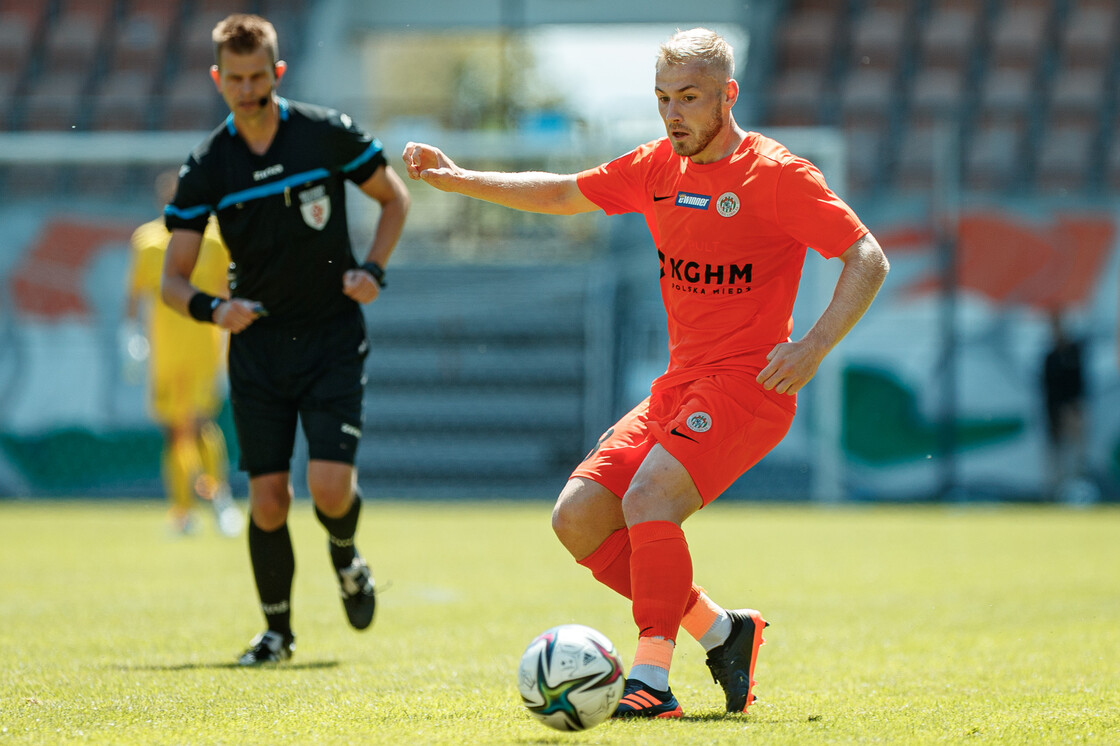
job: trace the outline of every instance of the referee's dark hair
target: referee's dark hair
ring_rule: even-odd
[[[239,13],[230,15],[218,23],[212,31],[215,59],[215,64],[220,66],[220,57],[222,49],[227,49],[236,54],[248,54],[262,48],[269,51],[273,65],[279,60],[278,39],[274,26],[268,20],[256,15]]]

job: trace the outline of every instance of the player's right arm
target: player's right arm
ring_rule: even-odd
[[[461,168],[436,147],[421,143],[408,142],[402,155],[409,177],[414,180],[421,180],[442,191],[453,192],[523,211],[561,215],[577,214],[597,210],[598,206],[585,197],[577,185],[577,174],[564,175],[541,172],[524,172],[518,173],[473,171]]]
[[[196,231],[175,228],[172,232],[165,256],[161,285],[161,295],[165,303],[181,314],[190,316],[190,301],[200,290],[190,282],[190,278],[197,262],[201,247],[203,235]],[[223,299],[212,311],[211,320],[221,327],[237,333],[249,326],[258,316],[255,303],[242,299]]]

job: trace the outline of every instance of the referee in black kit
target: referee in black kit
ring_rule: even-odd
[[[267,629],[253,639],[239,663],[248,666],[287,660],[294,650],[290,601],[295,562],[286,520],[292,499],[289,473],[298,416],[309,444],[308,484],[317,516],[329,534],[329,550],[350,624],[359,630],[370,626],[375,610],[375,589],[368,566],[353,544],[361,505],[353,463],[362,425],[363,367],[368,345],[360,305],[375,300],[385,283],[385,265],[401,233],[410,202],[406,186],[387,164],[379,141],[338,111],[283,99],[275,90],[286,69],[272,24],[255,15],[234,14],[219,22],[213,32],[216,62],[210,72],[231,113],[191,154],[180,172],[177,194],[165,210],[165,223],[172,233],[163,270],[163,300],[180,312],[230,330],[229,372],[232,404],[243,470],[248,471],[251,517],[248,535],[251,562]],[[231,256],[229,299],[208,296],[189,283],[209,214],[215,213]],[[348,233],[344,180],[351,180],[382,207],[372,246],[361,264],[353,256]]]

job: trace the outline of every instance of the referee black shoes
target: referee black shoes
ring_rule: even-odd
[[[242,666],[254,666],[267,663],[279,663],[290,659],[295,649],[295,636],[271,630],[267,630],[253,638],[248,649],[243,653],[238,662]]]
[[[338,576],[341,597],[349,622],[355,629],[364,630],[372,623],[376,606],[376,599],[374,582],[366,561],[361,556],[356,554],[350,565],[336,570]]]

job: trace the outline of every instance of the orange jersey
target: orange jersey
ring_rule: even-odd
[[[809,162],[796,156],[772,139],[751,131],[733,154],[715,163],[699,164],[674,153],[667,138],[648,143],[619,158],[576,176],[582,194],[609,214],[643,213],[661,261],[661,293],[667,316],[670,359],[667,371],[653,383],[654,391],[722,371],[745,371],[756,377],[774,346],[789,339],[793,324],[792,311],[808,246],[827,258],[837,257],[868,231],[851,209],[828,188],[821,173]],[[791,406],[793,397],[771,393]]]

